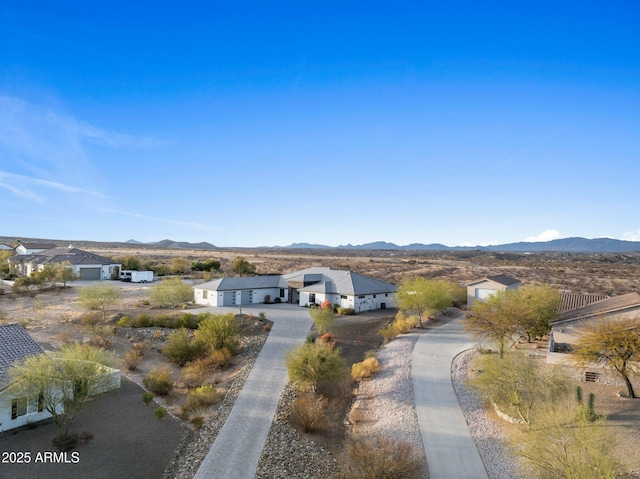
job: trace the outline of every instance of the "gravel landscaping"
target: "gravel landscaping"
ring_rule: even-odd
[[[266,336],[243,337],[242,344],[242,354],[246,357],[247,361],[243,367],[237,374],[232,384],[212,419],[208,422],[198,431],[190,431],[185,437],[176,450],[172,461],[164,472],[163,479],[191,479],[197,471],[202,461],[209,451],[221,428],[224,424],[234,405],[236,400],[242,389],[260,352]]]

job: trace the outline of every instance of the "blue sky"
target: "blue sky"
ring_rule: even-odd
[[[594,2],[135,2],[22,2],[6,0],[0,4],[0,235],[59,239],[208,241],[219,246],[269,246],[305,242],[339,245],[378,241],[482,245],[577,236],[640,240],[640,4],[635,1]]]

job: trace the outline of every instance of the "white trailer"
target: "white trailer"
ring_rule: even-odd
[[[153,271],[131,271],[131,282],[138,283],[145,283],[154,281],[154,275]]]

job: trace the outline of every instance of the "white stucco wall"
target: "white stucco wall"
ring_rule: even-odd
[[[274,302],[275,298],[280,297],[280,301],[284,303],[288,301],[288,290],[284,287],[284,296],[280,296],[281,288],[258,288],[260,289],[240,290],[235,291],[235,301],[232,305],[253,304],[260,304],[264,303],[265,295],[270,295],[270,302]],[[234,291],[216,291],[206,290],[196,287],[194,290],[194,303],[208,306],[217,307],[223,306],[225,294],[232,295]],[[207,291],[207,298],[204,298],[204,291]]]
[[[29,413],[25,415],[17,417],[16,419],[11,419],[12,401],[13,399],[21,396],[14,393],[11,388],[10,388],[0,392],[0,432],[10,430],[43,420],[50,418],[51,414],[46,411]]]

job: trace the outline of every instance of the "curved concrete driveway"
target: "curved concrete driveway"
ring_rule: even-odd
[[[412,375],[414,386],[416,407],[428,465],[430,479],[484,479],[488,477],[459,405],[451,379],[451,364],[456,355],[475,344],[462,328],[462,317],[435,328],[420,336],[414,348],[412,360]]]
[[[264,311],[269,319],[275,323],[231,412],[212,446],[193,479],[221,478],[250,479],[254,478],[260,456],[267,436],[282,392],[287,381],[288,373],[284,363],[284,355],[286,351],[304,343],[312,323],[308,310],[297,306],[284,305],[261,305],[257,307],[242,307],[243,312],[252,313],[257,317],[260,311]],[[238,308],[216,308],[210,310],[217,313],[238,312]]]

